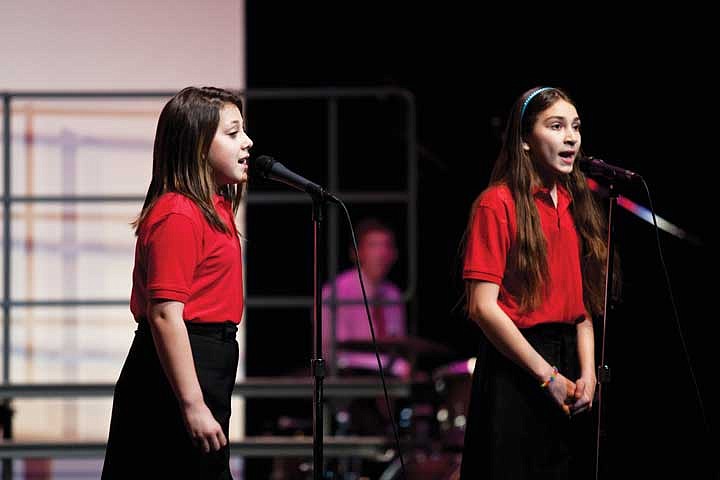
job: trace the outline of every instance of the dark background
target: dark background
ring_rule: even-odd
[[[457,250],[472,200],[484,188],[499,144],[499,128],[516,96],[537,84],[564,88],[578,104],[583,126],[583,150],[644,176],[657,214],[700,239],[700,245],[660,232],[659,237],[679,319],[675,315],[652,226],[622,209],[617,212],[616,236],[624,277],[623,303],[608,315],[606,359],[613,373],[605,394],[607,436],[603,444],[608,478],[661,475],[665,478],[717,478],[717,411],[715,346],[718,328],[715,238],[710,232],[717,217],[713,174],[717,156],[718,77],[712,66],[716,58],[705,13],[691,10],[641,12],[634,17],[598,10],[579,18],[563,18],[554,10],[492,13],[435,4],[423,7],[374,2],[350,3],[339,7],[247,1],[247,88],[396,86],[411,91],[417,103],[419,190],[419,334],[454,348],[460,358],[474,355],[477,331],[456,307],[463,289],[457,273]],[[268,218],[260,207],[247,215],[256,248],[249,259],[248,294],[259,293],[261,285],[275,285],[275,293],[310,295],[311,225],[307,207],[293,205],[282,219]],[[283,374],[310,361],[309,323],[287,320],[307,317],[307,312],[249,312],[247,374],[254,375]],[[298,137],[296,145],[273,145],[272,137],[303,122],[302,118],[276,120],[269,131],[254,131],[251,114],[248,133],[256,140],[255,152],[297,159],[321,139]],[[307,256],[304,271],[290,273],[280,252],[274,259],[271,247],[262,251],[260,236],[291,236],[299,252]],[[367,145],[356,159],[384,179],[378,144],[373,143],[372,131],[383,124],[370,114],[357,124],[368,131]],[[248,402],[249,432],[267,427],[268,402]],[[621,192],[633,201],[648,207],[651,201],[642,185],[630,185]],[[313,179],[313,168],[288,161],[284,163]]]

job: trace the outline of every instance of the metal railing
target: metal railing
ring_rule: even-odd
[[[240,93],[247,101],[266,100],[319,100],[324,102],[327,119],[327,156],[328,178],[327,189],[348,203],[386,205],[390,203],[407,207],[406,235],[407,282],[402,301],[408,303],[410,320],[416,319],[417,308],[416,295],[418,270],[417,234],[418,226],[415,104],[413,96],[406,90],[395,88],[312,88],[308,89],[286,89],[248,90]],[[2,92],[3,164],[3,237],[2,354],[3,362],[0,401],[8,402],[14,398],[27,397],[67,397],[112,396],[112,384],[15,384],[10,379],[12,310],[17,307],[128,306],[128,299],[34,299],[22,300],[13,298],[11,242],[13,204],[34,203],[103,203],[142,202],[144,197],[129,195],[12,195],[12,123],[13,101],[17,99],[58,100],[116,100],[159,99],[173,96],[176,92],[17,92]],[[340,100],[400,98],[405,104],[405,135],[406,189],[387,191],[342,191],[338,168],[338,129]],[[0,457],[6,459],[36,456],[55,457],[97,455],[104,450],[104,443],[63,443],[23,444],[11,442],[0,443]],[[312,397],[312,379],[248,378],[236,385],[234,393],[246,397]],[[232,453],[245,456],[261,456],[309,454],[312,446],[309,442],[282,440],[271,442],[250,439],[232,444]],[[378,381],[371,379],[335,380],[331,377],[325,380],[326,397],[374,396],[383,392]],[[329,440],[325,452],[330,456],[378,456],[384,447],[384,440]],[[247,297],[247,308],[278,308],[313,307],[312,296],[258,295]],[[329,214],[326,223],[328,276],[333,277],[337,272],[341,222],[336,211]],[[310,204],[310,198],[303,193],[254,192],[247,197],[250,205],[275,205]],[[402,382],[388,382],[390,395],[405,397],[410,396],[410,385]],[[4,431],[6,438],[12,429],[7,427]],[[249,109],[247,116],[252,119],[253,112]],[[7,476],[7,463],[2,470]]]

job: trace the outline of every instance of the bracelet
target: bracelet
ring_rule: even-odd
[[[558,373],[558,370],[556,366],[553,366],[553,370],[549,378],[540,384],[541,389],[542,388],[546,388],[550,383],[554,381]]]

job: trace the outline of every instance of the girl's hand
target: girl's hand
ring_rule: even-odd
[[[227,440],[220,425],[204,402],[200,402],[197,404],[186,407],[184,411],[184,418],[186,427],[194,444],[205,453],[219,450],[227,444]]]
[[[575,396],[577,388],[576,384],[558,372],[553,381],[551,381],[544,387],[550,395],[567,416],[571,415],[571,406],[575,400]]]
[[[585,411],[591,410],[596,386],[596,380],[593,375],[593,378],[580,377],[576,382],[576,387],[570,407],[571,415],[575,415]]]

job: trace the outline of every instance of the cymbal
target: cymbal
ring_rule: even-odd
[[[449,355],[454,352],[444,345],[419,337],[391,337],[376,340],[377,347],[379,352],[408,356],[413,354],[428,355]],[[366,352],[374,352],[375,348],[371,339],[362,339],[360,340],[351,340],[341,341],[337,343],[337,348],[341,350],[348,350]]]

